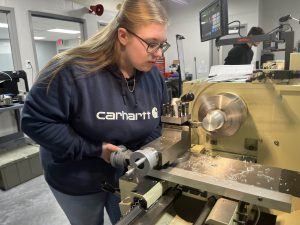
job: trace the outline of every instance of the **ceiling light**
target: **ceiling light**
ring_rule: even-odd
[[[41,40],[46,38],[44,37],[39,37],[35,36],[34,39],[35,40]]]
[[[8,24],[4,23],[0,23],[0,28],[8,28]]]
[[[81,32],[79,31],[73,30],[59,29],[51,29],[47,31],[52,32],[63,33],[72,34],[77,34]]]
[[[172,1],[179,4],[183,5],[187,5],[189,3],[185,0],[170,0]]]

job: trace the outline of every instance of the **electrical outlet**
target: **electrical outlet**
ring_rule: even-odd
[[[25,60],[25,66],[27,69],[31,69],[32,67],[31,61],[29,60]]]

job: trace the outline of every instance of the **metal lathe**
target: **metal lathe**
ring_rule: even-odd
[[[297,225],[300,220],[300,151],[298,139],[300,135],[300,79],[291,75],[284,77],[268,73],[253,75],[251,82],[241,83],[213,83],[194,81],[183,83],[183,96],[165,105],[161,119],[163,126],[162,136],[145,146],[140,150],[131,152],[124,147],[121,154],[112,156],[111,160],[112,164],[122,164],[126,161],[129,166],[127,172],[120,180],[120,193],[121,197],[120,208],[123,216],[117,225],[128,224],[170,224],[219,225],[244,224],[263,225],[280,224]]]

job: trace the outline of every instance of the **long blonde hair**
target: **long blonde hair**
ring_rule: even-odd
[[[84,74],[88,74],[104,68],[109,65],[117,63],[117,58],[119,54],[121,46],[118,40],[118,28],[122,27],[134,30],[138,27],[144,26],[151,23],[167,24],[168,20],[166,12],[158,0],[124,0],[118,13],[114,19],[103,29],[77,47],[65,51],[54,56],[50,61],[43,69],[40,74],[46,75],[41,78],[43,81],[47,80],[48,86],[60,70],[70,64],[77,66]]]

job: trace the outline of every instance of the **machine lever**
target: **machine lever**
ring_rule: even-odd
[[[135,162],[136,166],[140,166],[141,164],[145,162],[146,158],[147,157],[142,157],[144,158],[141,158]]]
[[[181,101],[184,102],[189,102],[194,100],[194,94],[190,92],[186,94],[181,97]]]
[[[131,168],[133,169],[129,169],[125,174],[127,176],[129,176],[134,173],[135,169],[136,168]]]
[[[143,157],[139,159],[135,162],[135,164],[137,167],[139,166],[146,161],[146,157]],[[135,169],[136,168],[132,168],[128,170],[125,174],[127,176],[129,176],[134,173]]]

